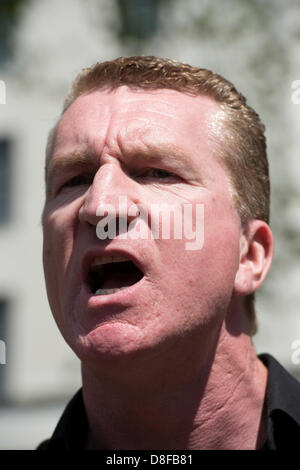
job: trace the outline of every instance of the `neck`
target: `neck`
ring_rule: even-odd
[[[164,375],[158,375],[146,382],[145,387],[134,378],[121,383],[116,380],[104,381],[87,367],[83,366],[83,393],[90,429],[86,444],[87,448],[126,449],[255,449],[262,446],[266,437],[266,420],[263,409],[267,377],[267,370],[257,357],[250,338],[244,333],[232,337],[223,323],[216,347],[205,367],[201,366],[187,381],[185,371],[181,371],[185,378],[184,382],[170,383]],[[181,376],[179,367],[177,374]]]

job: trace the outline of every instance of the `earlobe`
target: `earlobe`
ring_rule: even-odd
[[[247,231],[245,231],[241,234],[240,243],[240,261],[234,284],[234,292],[239,295],[247,295],[256,291],[264,281],[270,268],[272,262],[274,245],[272,232],[268,224],[263,221],[254,219],[248,223]]]

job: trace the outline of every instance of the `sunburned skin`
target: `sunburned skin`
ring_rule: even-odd
[[[217,105],[207,98],[200,100],[169,90],[146,94],[130,92],[125,87],[114,92],[96,92],[78,99],[67,111],[59,124],[52,162],[64,160],[64,155],[89,149],[90,160],[94,156],[93,169],[78,169],[75,156],[73,166],[63,169],[47,182],[54,197],[48,197],[45,208],[44,222],[47,226],[44,250],[51,252],[51,266],[46,270],[54,279],[47,284],[58,284],[60,293],[50,297],[59,304],[53,309],[68,342],[86,344],[96,324],[101,341],[94,346],[106,354],[113,353],[114,341],[118,352],[122,347],[117,338],[125,332],[131,346],[138,348],[160,343],[177,332],[190,329],[209,318],[207,299],[214,305],[228,304],[239,259],[240,221],[230,198],[225,170],[210,155],[210,145],[204,137],[211,114],[218,111]],[[145,267],[144,285],[131,297],[121,301],[113,318],[114,330],[107,349],[103,343],[105,331],[109,329],[106,319],[117,306],[106,304],[91,309],[81,284],[81,266],[86,251],[105,246],[96,238],[97,207],[106,202],[116,206],[118,195],[126,195],[130,203],[147,207],[152,203],[168,204],[201,203],[205,208],[205,243],[203,249],[195,253],[186,251],[184,240],[110,240],[105,249],[119,249],[135,253]],[[185,161],[180,164],[165,156],[167,144],[185,157]],[[158,167],[166,170],[175,175],[168,178],[152,177],[150,171]],[[86,175],[83,183],[69,187],[63,184],[79,174]],[[154,163],[149,162],[149,154],[153,154]],[[97,335],[93,334],[93,342],[97,340]],[[147,313],[151,304],[151,315]],[[124,346],[128,353],[129,344]],[[163,156],[158,152],[162,147]],[[196,115],[202,116],[200,122]],[[104,325],[100,334],[102,320]]]
[[[134,91],[124,86],[111,91],[99,90],[81,96],[67,109],[58,126],[55,144],[47,175],[47,197],[43,216],[44,238],[44,264],[48,296],[54,317],[64,338],[82,362],[84,399],[91,427],[89,447],[97,447],[97,442],[103,442],[103,432],[109,448],[209,448],[213,445],[228,449],[228,442],[247,448],[256,447],[266,380],[266,370],[256,358],[251,341],[245,332],[249,326],[243,315],[238,315],[244,296],[257,289],[263,281],[270,264],[270,250],[266,262],[261,242],[256,242],[249,260],[249,242],[242,229],[239,216],[233,204],[228,176],[224,167],[215,156],[209,129],[219,110],[218,104],[204,96],[193,97],[172,90]],[[186,251],[185,239],[126,239],[99,240],[96,233],[97,224],[101,218],[96,210],[109,204],[117,209],[119,196],[126,196],[129,204],[149,208],[151,204],[174,205],[180,209],[187,203],[204,205],[204,243],[201,250]],[[139,282],[113,293],[91,292],[86,283],[86,273],[94,259],[104,256],[125,256],[138,265],[144,276]],[[253,393],[247,401],[247,421],[231,429],[239,403],[249,383]],[[258,230],[271,240],[262,221],[252,225],[249,233],[254,239]],[[239,354],[233,370],[229,365],[232,360],[229,353],[236,347]],[[233,320],[238,334],[232,335],[227,328]],[[130,425],[126,415],[126,408],[131,410]],[[213,373],[208,373],[215,357]],[[250,428],[251,439],[244,439]],[[228,384],[226,379],[230,370],[231,378]]]

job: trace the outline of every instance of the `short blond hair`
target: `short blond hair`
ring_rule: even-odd
[[[71,104],[82,94],[101,88],[113,89],[125,85],[132,88],[143,89],[171,89],[196,96],[201,95],[209,96],[219,104],[225,118],[223,135],[216,137],[216,144],[229,175],[235,206],[240,216],[244,228],[251,219],[259,219],[269,222],[270,190],[268,163],[266,151],[265,128],[258,115],[246,102],[246,98],[236,90],[233,84],[219,75],[209,70],[170,60],[151,56],[137,56],[133,57],[121,57],[115,60],[99,63],[89,68],[83,69],[76,78],[64,103],[62,114],[66,111]],[[257,324],[254,303],[254,294],[246,296],[246,308],[251,323],[252,335],[257,331]],[[51,156],[55,139],[56,127],[49,134],[46,156],[46,166]]]

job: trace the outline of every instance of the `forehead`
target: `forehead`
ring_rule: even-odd
[[[55,147],[65,147],[91,145],[97,148],[100,153],[107,144],[111,151],[123,145],[129,146],[134,145],[139,141],[146,145],[154,142],[167,144],[171,143],[186,147],[203,142],[203,136],[206,140],[216,116],[220,109],[217,103],[207,96],[192,96],[173,90],[166,89],[152,90],[133,90],[125,86],[112,90],[97,90],[83,95],[76,99],[63,115],[58,125],[56,134]]]

